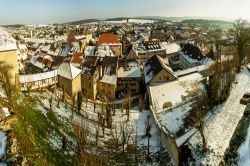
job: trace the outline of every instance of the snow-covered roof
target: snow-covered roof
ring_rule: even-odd
[[[81,72],[82,70],[79,69],[73,66],[72,64],[64,62],[64,63],[61,64],[58,69],[58,75],[59,75],[65,78],[72,80],[76,78]]]
[[[192,129],[182,136],[177,139],[176,142],[177,147],[179,147],[185,143],[189,138],[197,132],[197,130],[198,129],[194,128]]]
[[[73,37],[77,40],[85,39],[87,37],[84,35],[76,35]]]
[[[175,43],[162,42],[163,47],[166,48],[166,54],[170,54],[179,52],[181,49],[180,45],[179,45]]]
[[[201,93],[204,89],[204,85],[200,82],[203,78],[203,76],[199,73],[195,73],[181,77],[179,77],[179,79],[169,82],[156,84],[149,86],[152,102],[155,108],[160,111],[164,110],[163,105],[168,102],[172,104],[173,107],[183,102],[184,102],[184,98],[190,98]]]
[[[27,75],[21,75],[19,76],[20,82],[21,83],[25,83],[38,81],[47,79],[52,78],[57,76],[57,70],[55,70],[51,71],[42,73]]]
[[[60,55],[64,57],[68,56],[68,55],[70,51],[70,47],[66,44],[64,44],[61,49]]]
[[[131,61],[133,62],[128,62],[125,66],[123,65],[124,66],[119,66],[118,69],[118,77],[132,77],[136,78],[141,77],[140,67],[138,63],[135,61]]]
[[[15,39],[7,32],[4,28],[0,27],[0,51],[16,50],[17,48]]]
[[[44,69],[45,68],[45,64],[42,63],[38,61],[38,58],[41,56],[37,56],[33,55],[30,60],[31,64],[32,64],[37,67],[41,69]]]
[[[117,81],[117,75],[112,75],[104,74],[100,81],[102,83],[108,83],[106,84],[116,85]]]
[[[118,57],[107,57],[107,56],[103,58],[102,73],[102,77],[100,81],[100,82],[109,84],[114,85],[116,85],[117,81],[117,75],[118,61]]]
[[[50,49],[51,45],[49,44],[44,44],[41,50],[45,52],[46,52]]]
[[[100,45],[102,46],[98,46],[96,53],[96,56],[100,57],[111,56],[109,57],[114,57],[115,55],[113,53],[112,49],[107,45]]]
[[[185,104],[176,108],[166,111],[156,114],[157,117],[160,123],[168,129],[168,131],[174,134],[175,134],[182,128],[184,124],[184,119],[188,116],[190,109],[191,111],[191,106],[192,102],[189,102]]]
[[[163,62],[161,57],[157,55],[156,55],[152,57],[144,64],[144,68],[145,82],[146,84],[150,82],[156,75],[160,73],[160,71],[165,70],[174,77],[177,78],[174,74],[171,68],[168,66]]]
[[[81,47],[79,43],[80,42],[72,42],[72,46],[71,51],[73,54],[74,52],[79,53],[80,51],[80,47]]]
[[[86,46],[85,51],[84,52],[85,56],[95,56],[95,52],[96,46]]]
[[[28,50],[26,45],[24,44],[19,44],[18,46],[20,53],[26,53]]]

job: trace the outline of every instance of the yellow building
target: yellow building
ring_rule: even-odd
[[[144,72],[145,82],[146,84],[161,83],[171,81],[177,79],[177,78],[174,74],[171,68],[165,64],[163,62],[160,56],[156,55],[152,57],[147,61],[146,62],[144,66]]]
[[[15,39],[7,32],[2,28],[0,26],[0,62],[3,62],[12,67],[11,72],[10,70],[11,76],[11,81],[14,85],[14,83],[18,84],[18,71],[17,54],[17,48]]]
[[[75,95],[77,96],[77,93],[81,91],[81,70],[75,67],[69,63],[64,62],[64,63],[61,64],[58,69],[58,83],[59,87],[64,88],[66,93],[71,97]]]
[[[117,87],[116,92],[118,97],[121,98],[125,96],[130,93],[131,95],[135,95],[139,94],[140,90],[140,85],[142,80],[141,77],[141,72],[139,63],[136,61],[129,61],[131,62],[126,61],[123,61],[119,62],[117,83]]]
[[[118,57],[104,57],[103,60],[102,64],[100,66],[100,79],[97,85],[98,92],[98,96],[101,98],[107,98],[107,100],[112,101],[114,101],[116,97],[117,78],[118,59]]]
[[[82,66],[81,84],[83,93],[87,98],[93,99],[91,100],[96,100],[97,92],[97,84],[99,77],[98,65],[99,59],[98,57],[87,57],[82,65]]]

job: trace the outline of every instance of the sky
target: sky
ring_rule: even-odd
[[[189,16],[208,17],[214,17],[234,19],[241,18],[250,20],[250,0],[0,0],[0,25],[13,24],[40,24],[63,23],[77,20],[95,18],[99,19],[106,18],[123,17],[144,16],[152,16],[175,17]]]

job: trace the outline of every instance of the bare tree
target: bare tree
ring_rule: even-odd
[[[9,65],[2,61],[0,61],[0,79],[2,83],[2,87],[5,92],[6,95],[8,99],[11,103],[11,99],[14,88],[14,86],[11,81],[11,76],[10,72],[13,67],[10,65]]]
[[[102,160],[98,159],[98,156],[95,156],[91,155],[86,151],[89,144],[89,137],[90,131],[86,124],[82,123],[74,123],[73,126],[73,133],[76,143],[75,154],[76,152],[77,163],[75,164],[80,165],[88,165],[93,166],[98,165],[102,165],[104,164]]]
[[[129,91],[128,97],[128,101],[126,109],[127,119],[128,122],[129,120],[130,113],[131,101],[131,92]]]
[[[95,126],[95,142],[98,147],[98,141],[100,133],[100,128],[98,124]]]
[[[190,112],[191,115],[189,120],[188,120],[190,124],[196,128],[200,132],[202,140],[203,149],[206,150],[207,150],[207,143],[204,132],[205,123],[203,119],[206,113],[204,105],[203,107],[199,102],[195,107],[194,106]]]
[[[151,133],[150,132],[152,127],[152,123],[150,121],[150,114],[148,114],[147,117],[145,124],[145,132],[146,130],[145,137],[146,135],[148,139],[147,152],[147,158],[146,156],[147,160],[150,160],[150,141]]]
[[[53,98],[51,94],[51,97],[49,99],[49,112],[52,113],[52,112]]]
[[[241,70],[241,66],[243,63],[246,55],[245,53],[246,47],[250,40],[250,30],[248,26],[247,28],[247,21],[242,19],[237,19],[234,24],[233,34],[235,38],[235,43],[239,60],[238,64],[237,71],[239,71]]]
[[[73,115],[75,110],[76,100],[76,93],[74,93],[71,99],[72,103],[72,113],[71,117],[73,120]]]
[[[114,132],[112,132],[112,138],[114,139],[115,143],[115,148],[117,149],[119,146],[119,140],[121,136],[121,132],[118,131],[117,125],[114,125]]]
[[[82,101],[83,97],[82,92],[78,92],[77,97],[77,111],[80,112],[82,105]]]

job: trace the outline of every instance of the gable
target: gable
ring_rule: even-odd
[[[162,69],[159,73],[155,75],[155,77],[149,82],[152,83],[160,83],[174,80],[177,78],[175,77],[170,73],[166,70],[164,69]]]

